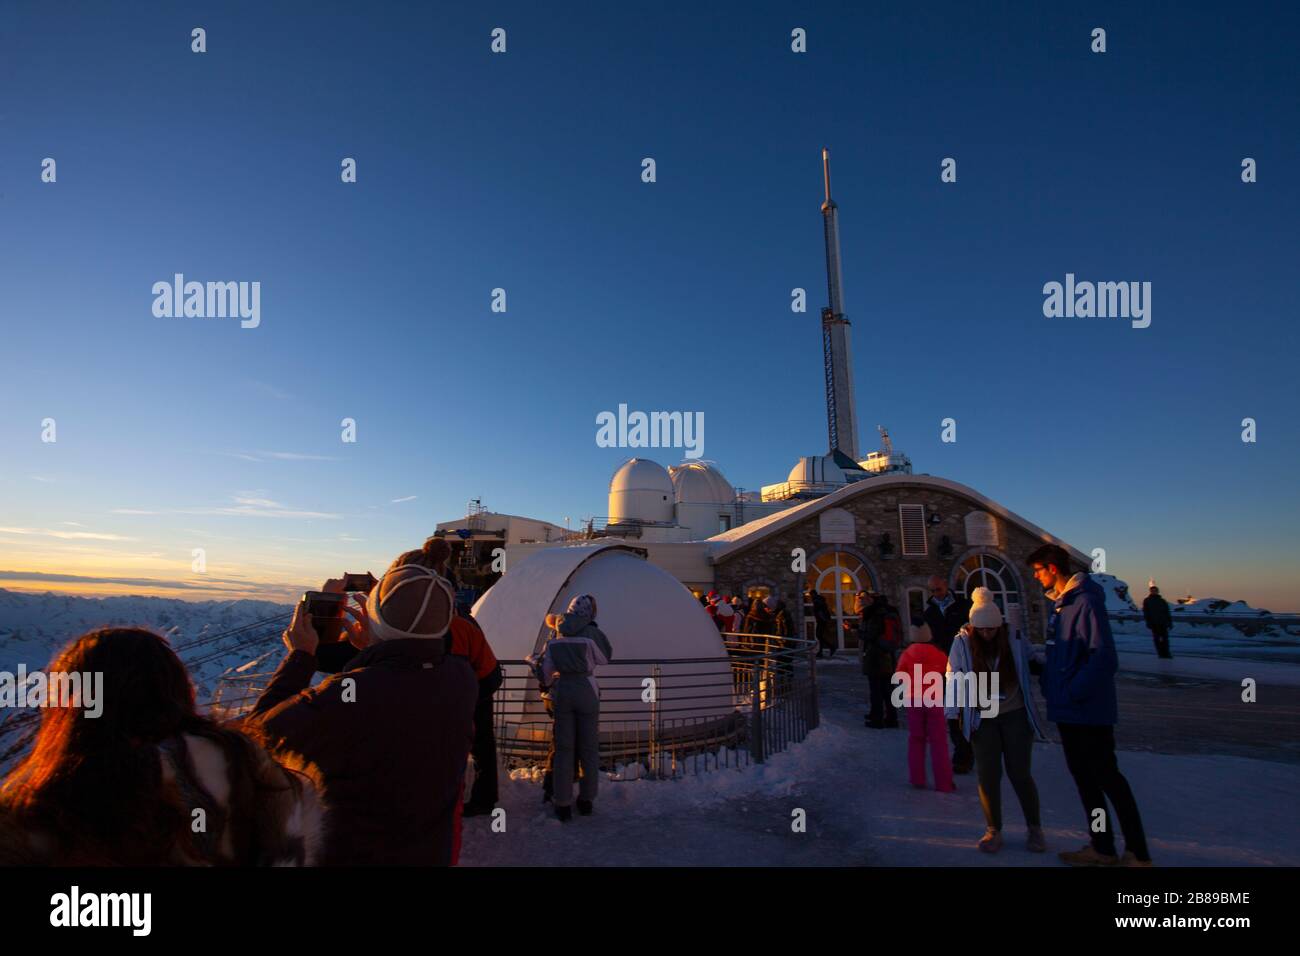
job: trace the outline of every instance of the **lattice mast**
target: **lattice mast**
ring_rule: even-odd
[[[821,311],[829,445],[832,452],[838,450],[856,462],[859,458],[859,452],[850,339],[850,324],[844,314],[837,204],[831,198],[828,149],[823,149],[825,200],[821,208],[823,214],[829,305]]]

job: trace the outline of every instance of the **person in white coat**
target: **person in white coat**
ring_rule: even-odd
[[[1031,774],[1031,753],[1034,740],[1046,740],[1031,690],[1029,643],[1018,633],[1012,635],[988,588],[975,588],[969,621],[954,638],[948,662],[949,687],[966,689],[974,686],[989,691],[989,699],[973,700],[971,694],[954,694],[947,707],[947,719],[957,719],[961,734],[971,741],[974,751],[979,794],[987,828],[977,847],[983,852],[996,853],[1002,846],[1001,780],[1003,765],[1019,801],[1028,829],[1027,848],[1033,852],[1045,852],[1046,844],[1042,828],[1038,791]]]

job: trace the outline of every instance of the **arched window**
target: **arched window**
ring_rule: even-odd
[[[968,556],[957,568],[953,588],[969,600],[977,587],[987,587],[992,594],[995,602],[1008,620],[1020,621],[1021,599],[1020,586],[1016,575],[1005,561],[995,555],[984,553],[977,553]]]
[[[844,623],[856,624],[858,616],[855,612],[855,598],[857,591],[865,588],[875,591],[875,583],[870,571],[862,561],[851,553],[840,551],[830,551],[815,558],[808,568],[806,586],[819,592],[826,601],[833,618],[838,647],[857,647],[856,630],[845,632]],[[805,621],[812,622],[812,608],[805,606]]]

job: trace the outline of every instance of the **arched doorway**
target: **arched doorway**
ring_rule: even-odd
[[[865,562],[851,552],[832,550],[819,555],[811,562],[806,577],[806,587],[817,591],[826,601],[833,619],[837,646],[843,648],[857,648],[855,598],[857,591],[866,588],[874,591],[876,587],[874,576]],[[813,622],[812,606],[805,606],[805,622]],[[852,626],[846,631],[845,624]]]
[[[969,600],[976,587],[987,587],[992,594],[995,602],[1012,628],[1024,628],[1022,609],[1021,587],[1017,576],[1008,563],[994,554],[978,552],[966,556],[955,569],[953,589]]]

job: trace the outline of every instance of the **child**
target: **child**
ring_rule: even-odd
[[[947,727],[943,702],[944,680],[948,662],[947,656],[933,644],[930,628],[921,617],[913,617],[909,645],[900,657],[894,679],[895,684],[902,683],[909,735],[908,746],[909,775],[913,787],[926,787],[925,752],[928,742],[936,791],[953,792],[955,788],[947,741]],[[931,702],[928,706],[922,698],[926,685],[938,687],[930,692]]]

